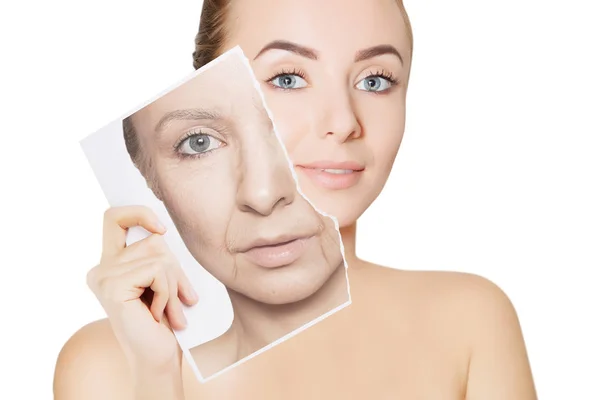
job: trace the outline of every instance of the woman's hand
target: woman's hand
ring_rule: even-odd
[[[170,393],[181,393],[181,352],[171,329],[183,329],[186,325],[182,304],[191,305],[197,303],[197,296],[173,254],[169,250],[162,236],[166,231],[151,210],[143,206],[112,207],[105,213],[102,256],[100,263],[88,273],[88,284],[97,297],[106,312],[115,335],[131,366],[138,393],[148,389],[150,383],[167,383],[175,386],[173,391],[166,390],[163,395]],[[138,225],[150,232],[151,236],[126,247],[127,229]]]

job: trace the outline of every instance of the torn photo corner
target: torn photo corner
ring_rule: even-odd
[[[153,210],[167,229],[165,241],[199,296],[198,304],[184,309],[189,327],[174,332],[185,358],[199,380],[203,383],[224,373],[308,328],[351,303],[346,261],[337,221],[316,209],[300,191],[293,166],[284,147],[285,140],[276,129],[259,83],[241,49],[236,46],[189,76],[81,141],[82,148],[111,207],[141,204]],[[149,233],[137,226],[128,232],[127,245],[145,239]]]

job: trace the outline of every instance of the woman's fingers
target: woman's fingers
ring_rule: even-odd
[[[174,329],[179,330],[184,329],[187,325],[187,321],[184,314],[183,306],[178,297],[178,285],[177,276],[175,275],[175,271],[171,270],[167,272],[167,277],[169,284],[169,300],[166,306],[166,311],[170,325]]]
[[[146,288],[150,288],[154,294],[153,301],[158,300],[156,308],[151,310],[153,315],[158,322],[161,319],[164,306],[160,309],[160,303],[166,304],[169,298],[169,283],[164,269],[160,262],[154,261],[139,266],[116,276],[110,276],[103,280],[115,288],[109,289],[109,293],[114,293],[118,296],[113,296],[112,300],[120,303],[139,299]]]
[[[103,271],[92,273],[88,276],[93,276],[89,283],[94,292],[98,293],[104,304],[122,303],[138,299],[142,300],[144,292],[148,288],[152,293],[148,307],[155,321],[160,322],[165,312],[172,327],[179,330],[187,327],[187,322],[180,297],[186,297],[179,292],[180,283],[179,276],[184,277],[186,287],[191,287],[181,269],[171,257],[152,257],[151,258],[139,259],[115,266]],[[186,304],[193,305],[196,301],[186,300]]]
[[[181,267],[176,267],[175,272],[177,277],[177,281],[178,295],[181,301],[188,306],[194,305],[199,301],[199,297],[185,273]]]
[[[173,270],[177,280],[176,285],[179,298],[185,304],[189,306],[196,304],[198,300],[198,296],[186,275],[168,248],[164,239],[161,235],[154,234],[146,238],[127,247],[127,248],[119,258],[123,261],[126,261],[149,254],[156,254],[166,258],[165,263],[169,265]]]
[[[102,298],[110,303],[122,303],[133,300],[142,301],[142,295],[149,289],[152,293],[150,304],[148,305],[149,311],[156,321],[160,322],[166,318],[173,329],[184,329],[187,324],[183,308],[184,304],[190,306],[198,302],[198,297],[176,259],[170,252],[162,235],[165,231],[152,210],[143,206],[112,207],[105,213],[103,237],[103,263],[88,273],[88,282]],[[127,229],[138,225],[150,232],[150,236],[129,246],[126,246]]]
[[[171,290],[169,286],[168,273],[161,267],[158,279],[155,278],[149,286],[153,293],[152,301],[150,307],[150,311],[156,321],[160,323],[163,317],[166,307],[170,300]]]
[[[118,279],[121,275],[137,269],[140,267],[157,262],[167,263],[163,258],[159,258],[155,257],[146,257],[124,262],[113,266],[106,266],[100,265],[91,270],[87,277],[93,276],[93,280],[98,281],[108,278],[114,277]]]
[[[143,206],[125,206],[123,207],[113,207],[108,209],[104,214],[103,233],[103,256],[116,256],[125,248],[127,231],[130,227],[140,226],[152,233],[162,234],[166,231],[155,214],[150,208]]]
[[[124,263],[142,258],[151,257],[163,257],[172,256],[163,236],[160,234],[151,234],[151,235],[128,246],[115,257],[115,260],[120,263]]]

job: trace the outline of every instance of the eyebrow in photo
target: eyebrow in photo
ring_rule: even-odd
[[[199,108],[195,108],[191,109],[186,109],[176,110],[166,113],[158,122],[155,127],[155,132],[160,133],[164,132],[167,129],[168,125],[174,121],[197,120],[207,120],[220,121],[224,119],[224,118],[221,114],[214,110]]]

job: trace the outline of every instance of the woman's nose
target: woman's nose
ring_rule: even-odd
[[[349,89],[338,89],[329,91],[326,96],[321,96],[320,109],[321,113],[320,124],[317,128],[321,137],[330,137],[341,143],[358,138],[362,136],[362,128],[356,114],[356,108]]]
[[[295,182],[284,151],[274,133],[271,132],[268,136],[263,134],[253,140],[244,140],[242,147],[238,153],[240,161],[238,167],[240,179],[237,194],[237,203],[240,210],[246,212],[252,212],[264,216],[268,216],[278,208],[284,207],[292,203],[297,195]]]

